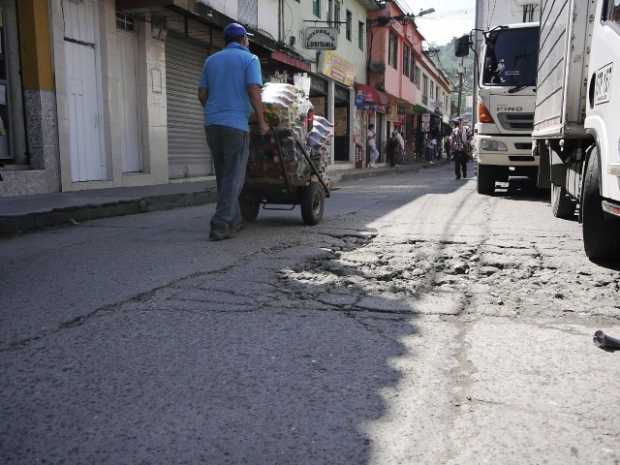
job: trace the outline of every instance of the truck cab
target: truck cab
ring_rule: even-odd
[[[539,23],[521,23],[499,26],[485,33],[485,43],[479,56],[480,68],[478,87],[479,102],[478,111],[478,121],[475,127],[473,148],[474,156],[478,163],[478,191],[483,194],[493,194],[496,181],[505,182],[512,176],[526,176],[535,182],[538,168],[538,159],[532,155],[532,143],[531,138],[536,100],[537,61],[539,40]]]

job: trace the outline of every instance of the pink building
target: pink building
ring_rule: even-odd
[[[389,95],[390,103],[386,111],[386,131],[388,135],[392,127],[399,127],[407,142],[408,152],[420,151],[425,137],[430,136],[428,127],[422,125],[423,113],[429,113],[440,120],[445,98],[450,94],[450,84],[443,74],[424,53],[422,45],[425,40],[411,17],[407,17],[395,2],[389,2],[382,10],[369,12],[368,25],[368,85]],[[442,103],[439,107],[440,94]]]

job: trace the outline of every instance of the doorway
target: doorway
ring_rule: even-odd
[[[133,18],[118,14],[117,19],[118,44],[120,57],[121,77],[119,92],[120,125],[121,137],[122,173],[137,173],[143,171],[141,135],[141,125],[140,112],[138,106],[137,86],[138,80],[138,36]]]
[[[80,2],[64,2],[65,36],[66,82],[67,105],[69,116],[69,146],[71,166],[71,177],[73,182],[104,180],[107,176],[107,169],[103,146],[103,118],[97,58],[97,30],[96,26],[97,4],[95,0],[84,0]]]
[[[350,113],[350,108],[349,89],[336,84],[335,88],[334,135],[334,159],[338,162],[347,162],[350,160],[349,151]]]

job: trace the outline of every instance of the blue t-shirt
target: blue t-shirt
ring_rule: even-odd
[[[238,43],[232,42],[224,49],[207,58],[204,65],[199,86],[208,90],[208,98],[204,109],[205,119],[204,126],[219,125],[229,127],[249,132],[248,120],[252,109],[247,90],[248,85],[262,85],[261,67],[258,58]]]

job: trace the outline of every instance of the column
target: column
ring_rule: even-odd
[[[335,82],[332,80],[328,80],[327,95],[327,118],[331,123],[335,123]],[[331,164],[333,164],[335,160],[334,146],[332,143],[331,150]]]
[[[30,164],[31,168],[49,170],[48,182],[53,190],[57,190],[59,185],[57,131],[57,120],[55,90],[51,54],[49,10],[48,0],[19,0],[18,5],[18,18],[20,34],[20,49],[22,73],[22,83],[24,91],[24,109],[26,118],[28,150],[30,154]]]

